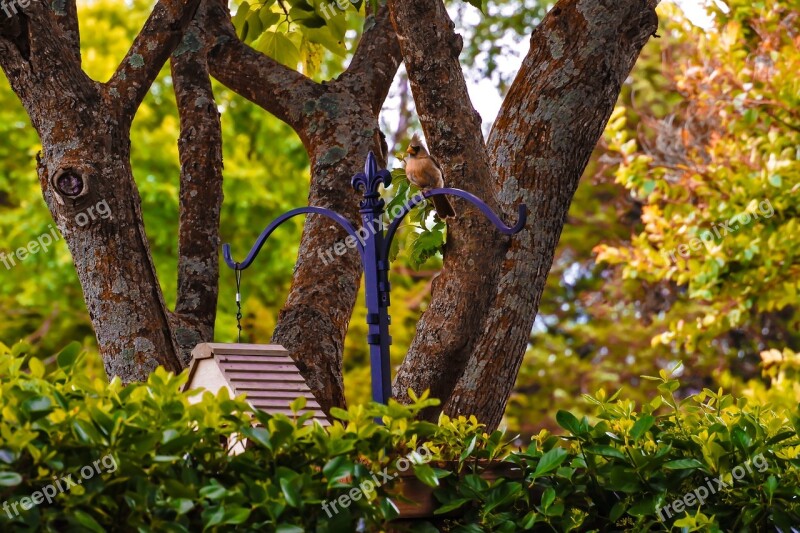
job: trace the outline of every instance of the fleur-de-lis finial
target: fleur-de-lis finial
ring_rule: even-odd
[[[384,200],[380,197],[379,188],[381,184],[385,187],[391,186],[391,173],[385,169],[379,170],[376,159],[372,151],[370,151],[365,165],[365,172],[356,174],[352,179],[351,183],[354,189],[363,193],[364,198],[360,203],[361,210],[367,210],[380,211],[384,205]]]

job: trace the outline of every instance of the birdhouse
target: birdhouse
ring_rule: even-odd
[[[233,344],[206,343],[197,345],[192,352],[192,359],[189,369],[189,378],[184,390],[203,388],[215,394],[222,388],[227,388],[232,397],[245,393],[248,403],[253,407],[271,414],[285,414],[289,416],[294,415],[289,406],[292,401],[302,396],[307,399],[306,407],[297,414],[313,413],[313,419],[325,426],[330,424],[296,365],[289,355],[286,349],[278,345]],[[201,400],[199,395],[192,398],[193,403]]]

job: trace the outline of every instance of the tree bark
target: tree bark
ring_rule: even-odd
[[[196,7],[195,1],[161,0],[109,83],[103,84],[93,81],[81,70],[77,47],[77,21],[74,8],[55,14],[46,3],[33,3],[16,17],[0,23],[0,64],[27,111],[42,141],[38,172],[44,198],[71,251],[108,376],[120,376],[124,382],[145,380],[158,363],[175,372],[182,368],[177,346],[171,334],[163,298],[155,273],[141,217],[140,201],[131,171],[129,129],[135,111],[190,20]]]
[[[406,400],[405,388],[430,389],[432,395],[443,400],[447,414],[474,414],[492,429],[498,425],[522,360],[549,269],[575,188],[617,99],[621,84],[632,68],[639,51],[656,28],[655,2],[636,0],[606,3],[595,0],[560,0],[532,36],[531,50],[504,104],[486,150],[457,58],[462,46],[441,0],[388,0],[420,117],[433,154],[443,163],[447,185],[468,188],[503,213],[514,213],[518,204],[525,201],[533,212],[526,231],[510,240],[501,238],[478,216],[469,220],[463,216],[449,225],[443,272],[435,284],[431,304],[420,322],[411,350],[399,371],[394,388],[396,397]],[[432,410],[425,415],[431,419],[439,413]]]
[[[440,0],[389,0],[389,6],[419,115],[431,151],[442,165],[446,185],[465,189],[480,197],[495,210],[498,206],[492,186],[492,176],[481,130],[481,118],[472,106],[458,58],[463,43]],[[493,295],[494,280],[508,239],[502,238],[478,210],[463,202],[454,207],[460,216],[449,224],[442,272],[433,283],[431,304],[418,323],[417,332],[405,360],[399,368],[392,392],[400,401],[409,401],[407,389],[412,388],[418,394],[429,388],[433,397],[447,400],[466,365],[473,346],[478,339],[482,316],[479,310],[487,308]],[[440,409],[428,409],[424,416],[435,420]]]
[[[503,212],[510,213],[520,203],[527,203],[531,212],[527,228],[514,238],[503,261],[499,284],[467,366],[445,408],[449,415],[474,414],[492,430],[499,424],[527,347],[534,320],[571,202],[581,176],[613,110],[623,83],[631,71],[642,48],[658,28],[655,0],[618,0],[614,2],[591,0],[560,1],[532,34],[530,51],[507,96],[489,137],[488,146],[497,180],[495,185]]]
[[[308,204],[336,210],[359,228],[358,196],[349,184],[352,176],[362,170],[369,150],[375,152],[381,164],[386,165],[387,153],[377,118],[399,64],[399,49],[385,8],[367,19],[365,32],[348,69],[335,81],[319,84],[243,44],[234,33],[226,3],[216,2],[211,24],[217,39],[209,55],[212,76],[290,125],[303,141],[311,161],[311,182]],[[326,218],[315,215],[306,219],[289,295],[281,313],[271,342],[283,345],[291,354],[325,412],[334,406],[345,407],[342,371],[344,341],[358,290],[361,267],[358,251],[350,249],[344,256],[326,255],[335,243],[348,236],[340,227]]]
[[[222,188],[222,135],[220,117],[212,89],[206,55],[211,37],[204,32],[203,27],[209,2],[202,2],[197,14],[171,58],[171,71],[180,119],[180,137],[178,143],[181,166],[180,191],[178,266],[178,289],[176,306],[172,319],[172,329],[180,349],[182,363],[187,366],[191,359],[191,352],[198,343],[213,340],[219,286],[220,214],[223,197]]]

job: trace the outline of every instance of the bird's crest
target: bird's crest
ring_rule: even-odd
[[[412,136],[410,143],[413,146],[422,146],[422,143],[420,137],[418,133],[414,133]]]

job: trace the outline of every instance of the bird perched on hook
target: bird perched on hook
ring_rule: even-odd
[[[420,140],[419,135],[415,133],[406,151],[410,156],[407,161],[405,169],[408,180],[423,191],[435,188],[440,188],[444,187],[443,173],[441,167],[433,156],[432,157]],[[456,213],[452,205],[444,195],[431,196],[437,214],[443,220],[449,217],[455,217]]]

